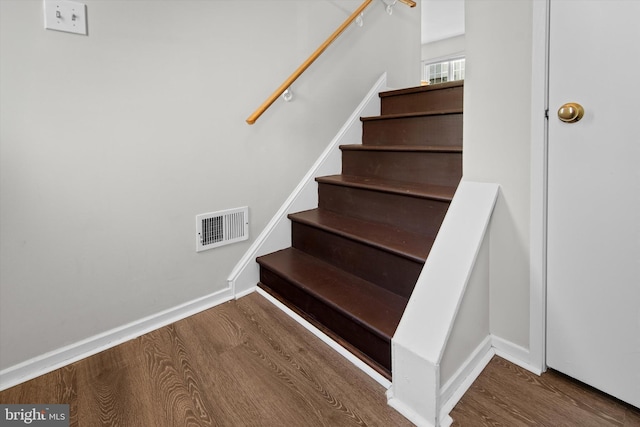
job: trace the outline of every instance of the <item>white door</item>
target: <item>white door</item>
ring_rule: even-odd
[[[547,365],[640,408],[640,0],[595,0],[591,1],[551,0],[550,5],[548,212]],[[577,102],[584,107],[584,118],[574,123],[565,123],[559,120],[557,111],[564,103]]]

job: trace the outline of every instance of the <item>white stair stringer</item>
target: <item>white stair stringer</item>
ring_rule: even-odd
[[[487,232],[499,189],[498,184],[470,182],[463,179],[457,190],[392,341],[392,363],[393,381],[388,393],[388,403],[418,426],[448,426],[451,422],[448,412],[440,414],[443,409],[452,408],[461,396],[461,391],[470,385],[493,354],[489,324],[489,236]]]

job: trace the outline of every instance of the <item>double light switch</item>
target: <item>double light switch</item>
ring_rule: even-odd
[[[44,0],[44,6],[45,28],[54,30],[87,35],[86,5],[81,3],[65,0]]]

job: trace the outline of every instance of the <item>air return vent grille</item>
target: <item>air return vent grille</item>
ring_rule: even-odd
[[[196,250],[197,252],[221,246],[248,239],[248,207],[227,210],[199,215],[196,216]]]

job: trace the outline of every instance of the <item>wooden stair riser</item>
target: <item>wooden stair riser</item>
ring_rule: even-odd
[[[450,204],[449,202],[408,196],[397,194],[344,186],[319,183],[318,189],[319,207],[325,209],[351,216],[368,221],[375,221],[389,225],[399,224],[406,230],[427,236],[435,236]]]
[[[406,91],[396,91],[397,95],[391,94],[385,96],[381,94],[381,115],[408,113],[419,111],[436,111],[450,109],[463,108],[463,86],[450,87],[450,88],[434,90],[416,90],[412,92]]]
[[[425,261],[416,261],[397,254],[314,227],[293,221],[292,226],[292,246],[361,278],[373,283],[405,298],[409,298]]]
[[[260,272],[260,279],[262,287],[267,287],[296,308],[298,313],[302,313],[306,320],[338,338],[337,341],[344,340],[367,356],[387,372],[391,372],[391,339],[386,339],[351,317],[312,295],[267,268],[261,267]]]
[[[463,82],[428,87],[412,88],[381,93],[381,116],[361,118],[363,129],[362,145],[342,146],[342,174],[318,178],[318,208],[288,215],[292,225],[292,247],[256,258],[261,270],[259,286],[320,329],[387,378],[391,379],[391,340],[461,178],[462,174],[462,128]]]
[[[355,175],[367,177],[419,183],[427,183],[448,186],[456,186],[459,182],[462,172],[462,153],[436,153],[414,152],[372,151],[367,152],[342,150],[342,173],[348,175]]]
[[[362,121],[363,127],[362,144],[367,145],[421,145],[444,146],[462,146],[462,113],[454,114],[430,115],[415,117],[379,118]]]

